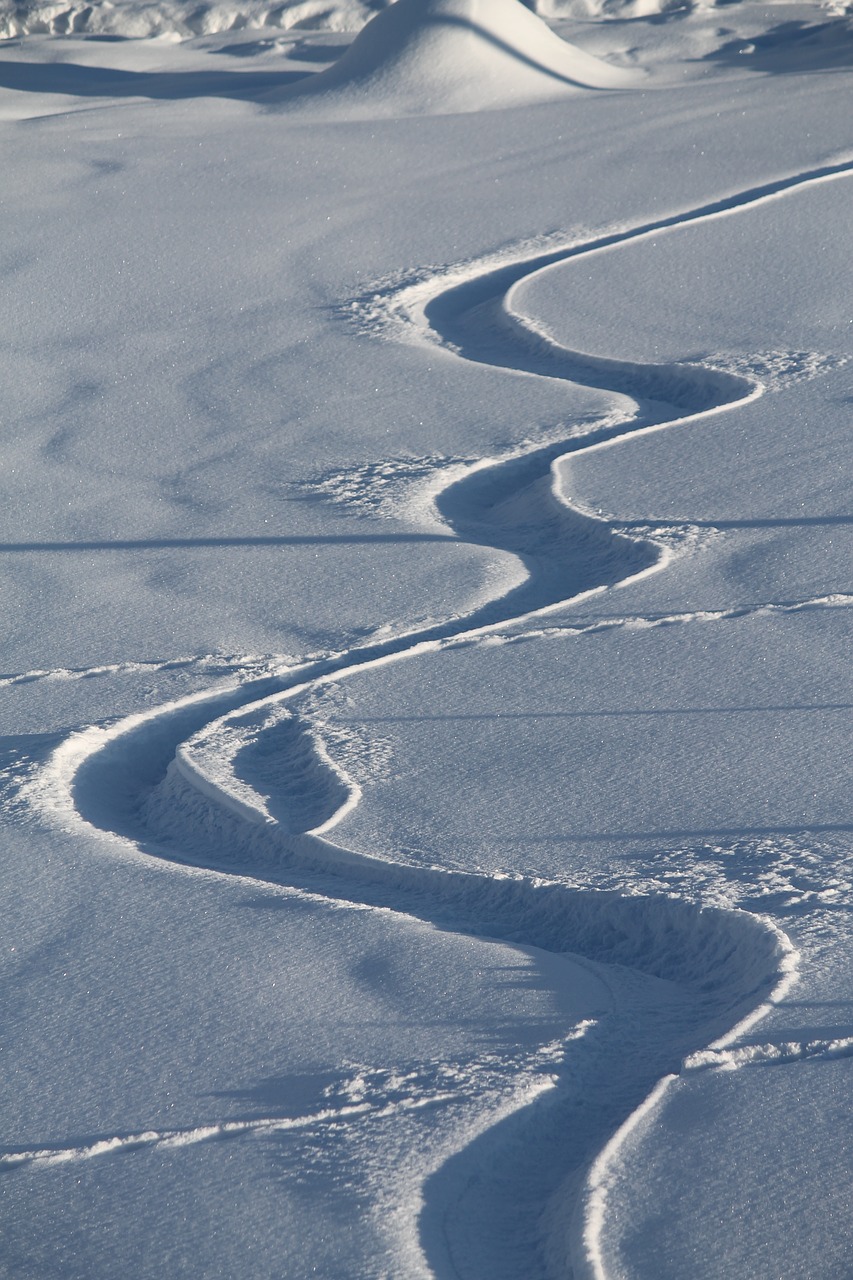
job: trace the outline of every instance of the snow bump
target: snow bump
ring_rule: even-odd
[[[547,101],[583,89],[620,89],[638,83],[638,73],[611,65],[561,40],[546,24],[518,0],[401,0],[372,19],[337,63],[305,84],[284,91],[281,98],[291,104],[320,99],[338,113],[357,116],[462,113]]]

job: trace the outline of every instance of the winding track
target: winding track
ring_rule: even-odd
[[[512,551],[523,560],[529,576],[522,585],[472,614],[303,665],[281,676],[258,679],[75,735],[58,749],[29,793],[34,804],[129,839],[144,853],[321,892],[327,896],[388,907],[470,932],[632,965],[648,973],[678,980],[693,994],[693,1013],[687,1024],[669,1027],[642,1067],[623,1067],[615,1109],[604,1116],[592,1168],[574,1257],[577,1274],[604,1277],[597,1237],[606,1207],[607,1167],[655,1080],[715,1036],[714,1050],[745,1030],[793,980],[794,955],[786,939],[752,915],[694,907],[686,902],[590,892],[562,885],[404,865],[358,855],[331,842],[327,834],[358,801],[360,793],[286,704],[315,687],[386,664],[458,644],[475,643],[506,622],[521,627],[546,612],[662,568],[669,557],[660,547],[628,538],[556,499],[551,479],[554,462],[567,455],[612,446],[631,436],[712,417],[761,395],[761,384],[726,372],[693,365],[641,365],[590,356],[563,348],[513,309],[513,287],[554,265],[702,222],[734,215],[804,188],[853,175],[853,160],[845,159],[677,215],[577,244],[433,279],[390,295],[385,304],[414,340],[449,348],[462,358],[535,375],[580,382],[629,396],[637,406],[633,417],[609,420],[588,433],[500,461],[484,461],[440,494],[436,503],[449,526],[466,540]],[[284,796],[265,802],[252,785],[257,743],[272,740],[292,779]]]

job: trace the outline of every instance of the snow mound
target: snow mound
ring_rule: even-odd
[[[518,0],[399,0],[372,19],[337,63],[305,84],[284,92],[290,101],[321,96],[336,106],[344,106],[349,114],[437,114],[474,111],[546,101],[583,88],[607,89],[624,88],[637,82],[638,72],[615,67],[561,40],[544,22]]]

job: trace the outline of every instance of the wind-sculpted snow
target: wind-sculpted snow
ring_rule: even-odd
[[[617,89],[638,83],[640,72],[613,66],[559,39],[537,15],[515,0],[398,0],[368,23],[347,52],[325,72],[282,92],[282,100],[295,106],[307,100],[315,111],[318,103],[344,115],[435,114],[478,111],[539,102],[583,89]]]
[[[0,40],[43,33],[55,36],[90,34],[134,38],[163,36],[184,39],[230,31],[302,31],[359,32],[373,17],[391,4],[393,0],[276,0],[203,0],[137,0],[132,4],[101,0],[6,0],[0,6]],[[530,0],[528,7],[545,20],[609,18],[614,20],[672,13],[682,14],[700,6],[692,2],[668,0]],[[850,11],[844,0],[833,0],[824,9],[841,14]],[[735,41],[737,54],[743,54],[742,42]]]
[[[630,436],[707,419],[761,395],[761,384],[735,373],[692,364],[640,365],[568,350],[513,308],[513,285],[554,265],[711,218],[731,216],[805,186],[851,175],[853,162],[847,159],[630,230],[437,276],[380,298],[390,329],[479,362],[604,388],[634,402],[607,419],[545,446],[471,465],[438,494],[435,505],[447,526],[460,538],[515,553],[528,571],[524,583],[468,615],[259,676],[248,670],[244,681],[68,738],[29,786],[29,798],[67,823],[78,820],[131,841],[145,855],[281,884],[330,899],[400,912],[451,929],[628,967],[680,986],[689,1003],[644,1030],[655,1046],[642,1069],[613,1057],[600,1063],[604,1091],[609,1071],[620,1076],[584,1160],[593,1162],[573,1246],[576,1273],[603,1276],[596,1240],[606,1210],[609,1166],[655,1079],[665,1078],[643,1106],[651,1107],[685,1060],[687,1069],[849,1053],[847,1041],[729,1052],[733,1038],[746,1032],[795,980],[796,954],[784,935],[760,916],[660,895],[636,895],[528,878],[456,871],[363,855],[334,842],[330,833],[359,801],[360,792],[300,710],[300,700],[326,684],[446,647],[551,634],[541,616],[665,566],[670,553],[578,511],[556,495],[551,469],[566,454],[613,447]],[[743,610],[661,617],[608,619],[582,626],[560,623],[552,633],[585,634],[618,626],[727,621]],[[206,1129],[200,1138],[169,1132],[120,1139],[129,1148],[225,1136]],[[849,596],[756,605],[758,611],[847,607]],[[50,1150],[20,1153],[10,1161],[45,1163],[97,1153],[76,1155]]]
[[[285,0],[273,5],[264,0],[237,0],[225,4],[212,0],[200,4],[183,0],[146,0],[130,5],[97,0],[92,3],[57,0],[26,0],[25,4],[7,1],[0,5],[0,39],[35,34],[92,34],[134,38],[157,36],[174,36],[182,38],[243,29],[298,29],[307,26],[313,30],[347,31],[358,30],[381,7],[383,0]]]

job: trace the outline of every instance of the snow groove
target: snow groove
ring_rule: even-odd
[[[853,161],[846,159],[669,218],[497,266],[467,268],[462,280],[440,275],[385,300],[383,304],[419,342],[437,343],[461,357],[533,375],[579,381],[630,397],[638,410],[548,446],[476,464],[439,494],[435,504],[451,529],[467,540],[515,552],[528,570],[527,581],[476,613],[194,697],[70,738],[27,785],[29,800],[67,824],[79,821],[131,840],[140,851],[181,863],[258,878],[342,900],[411,914],[453,929],[616,963],[680,983],[694,998],[693,1016],[677,1028],[664,1024],[675,1066],[741,1066],[741,1051],[726,1047],[786,991],[796,976],[796,952],[781,931],[756,915],[659,896],[632,896],[531,879],[458,872],[366,857],[331,842],[328,834],[358,799],[358,792],[291,708],[296,697],[328,682],[447,646],[500,637],[499,628],[510,622],[519,640],[533,619],[664,567],[672,553],[574,509],[556,496],[551,469],[565,454],[613,446],[628,437],[710,417],[761,395],[761,383],[731,373],[695,365],[642,366],[569,351],[512,310],[512,288],[519,281],[563,261],[713,218],[725,217],[819,182],[851,175]],[[626,1135],[665,1090],[670,1074],[637,1112],[635,1101],[602,1132],[581,1208],[576,1264],[603,1276],[596,1258],[597,1236],[606,1208],[609,1164]],[[743,616],[743,609],[652,618],[618,618],[558,629],[562,634]],[[756,611],[848,606],[850,597],[754,606]],[[179,1134],[108,1140],[142,1145],[179,1141]],[[61,1151],[7,1156],[6,1161],[60,1159]],[[223,1137],[228,1125],[195,1132]]]
[[[568,350],[537,328],[534,322],[512,312],[512,289],[548,268],[689,227],[737,215],[814,186],[853,175],[853,157],[849,154],[829,159],[826,164],[725,196],[697,207],[631,226],[617,226],[592,235],[548,236],[546,240],[495,252],[476,260],[381,285],[350,300],[340,311],[361,331],[405,341],[450,347],[469,359],[518,371],[561,376],[541,363],[563,359],[580,363],[597,358]],[[709,372],[709,366],[681,365],[647,366],[615,361],[597,367],[611,375],[620,364],[645,383],[651,369],[671,371],[677,384],[682,370]],[[511,329],[517,321],[519,333],[527,327],[528,356],[504,341],[496,351],[493,327],[503,311]],[[741,370],[724,375],[754,386],[755,367],[752,360]],[[812,352],[808,358],[819,372],[824,358]],[[758,352],[757,367],[765,363]],[[773,368],[761,371],[775,377]],[[605,390],[616,389],[607,382]]]

